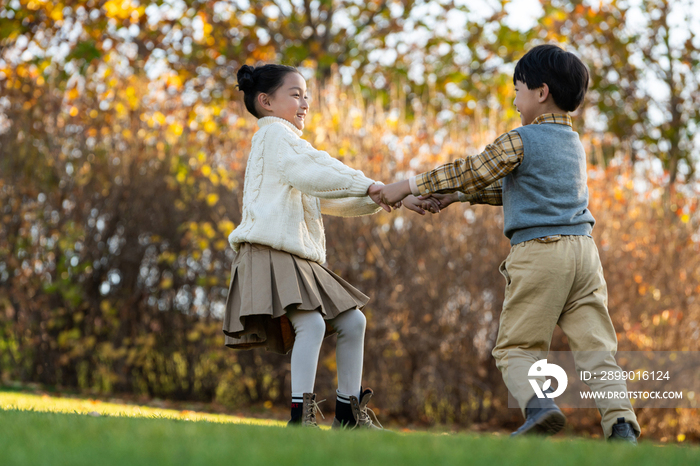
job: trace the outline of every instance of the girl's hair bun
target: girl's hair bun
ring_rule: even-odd
[[[239,90],[243,91],[244,93],[248,93],[254,90],[255,86],[255,82],[253,74],[255,70],[254,68],[248,65],[243,65],[237,73],[238,86]]]

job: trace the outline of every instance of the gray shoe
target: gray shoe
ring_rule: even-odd
[[[526,420],[523,425],[510,435],[512,437],[535,434],[540,435],[553,435],[560,431],[565,425],[566,418],[552,399],[546,398],[540,399],[535,395],[528,403],[525,410]]]
[[[625,421],[624,417],[619,417],[621,418],[617,418],[617,422],[612,428],[612,433],[608,440],[611,441],[617,441],[626,442],[636,446],[637,444],[637,434],[630,423]]]
[[[291,426],[298,426],[305,427],[320,428],[317,423],[316,413],[318,413],[325,419],[318,404],[326,400],[322,400],[317,403],[316,400],[316,395],[313,393],[303,393],[302,417],[301,420],[291,421],[286,425]]]
[[[369,408],[367,406],[373,394],[372,390],[368,388],[363,391],[359,402],[356,396],[350,396],[350,400],[352,413],[356,423],[351,429],[356,429],[385,430],[379,422],[374,412]],[[347,428],[341,421],[334,417],[334,419],[331,427],[334,429]]]

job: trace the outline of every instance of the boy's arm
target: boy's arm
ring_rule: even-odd
[[[503,205],[502,198],[502,179],[500,179],[482,190],[472,194],[467,194],[460,191],[458,193],[458,198],[460,202],[468,202],[471,204],[486,204],[495,206],[499,206]]]
[[[475,156],[459,159],[422,174],[415,177],[415,182],[410,182],[413,194],[445,193],[460,191],[467,195],[473,195],[485,189],[508,174],[520,165],[523,155],[523,142],[517,131],[511,131],[502,135],[491,144],[487,145],[483,152]]]
[[[520,135],[514,130],[500,136],[494,143],[487,145],[484,151],[476,156],[459,159],[417,176],[410,179],[388,185],[382,188],[382,201],[390,205],[399,201],[409,194],[420,195],[425,195],[433,193],[449,193],[460,191],[467,195],[473,195],[483,190],[508,174],[521,164],[523,153],[523,144]],[[495,201],[492,196],[496,193],[490,193],[489,200]]]
[[[431,194],[419,197],[422,199],[435,199],[439,204],[439,209],[445,209],[450,205],[457,202],[467,202],[472,205],[477,204],[485,204],[497,206],[502,206],[502,180],[498,180],[483,190],[473,194],[466,194],[460,191],[447,194]]]

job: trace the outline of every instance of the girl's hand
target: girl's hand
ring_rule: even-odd
[[[406,208],[415,212],[421,215],[424,215],[426,210],[431,212],[435,214],[440,212],[440,208],[439,204],[437,200],[431,198],[423,199],[417,198],[413,195],[409,195],[403,200],[403,204]]]
[[[380,195],[381,201],[387,205],[395,205],[411,194],[411,190],[409,180],[408,179],[383,186],[380,191]]]
[[[368,189],[367,194],[374,202],[383,208],[386,212],[391,212],[391,207],[383,202],[382,203],[381,196],[381,191],[382,185],[377,183],[370,185]]]

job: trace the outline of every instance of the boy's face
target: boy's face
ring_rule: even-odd
[[[517,79],[515,85],[516,96],[514,102],[514,104],[520,114],[522,126],[529,125],[540,114],[541,94],[541,88],[537,89],[529,89],[525,83]]]
[[[305,117],[309,108],[306,83],[303,77],[299,74],[295,72],[290,72],[285,77],[282,86],[277,89],[273,94],[269,96],[269,112],[274,116],[285,119],[295,125],[299,130],[303,130]]]

